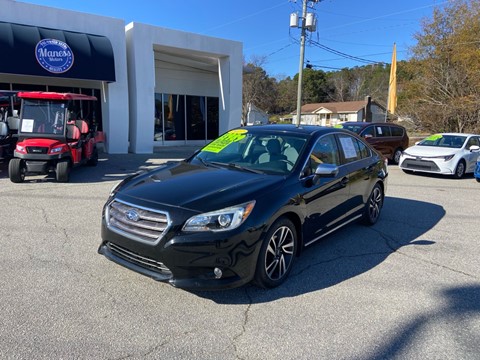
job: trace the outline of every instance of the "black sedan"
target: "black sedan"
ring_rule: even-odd
[[[222,289],[236,287],[253,281],[258,286],[268,288],[277,286],[285,280],[301,250],[356,219],[370,225],[375,224],[379,218],[387,185],[386,159],[360,138],[347,130],[312,126],[268,125],[234,129],[224,134],[185,160],[166,163],[151,171],[135,174],[125,179],[113,189],[103,211],[102,240],[98,252],[115,262],[159,281],[167,281],[173,286],[189,289]]]

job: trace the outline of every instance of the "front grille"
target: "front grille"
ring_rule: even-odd
[[[161,262],[139,255],[124,248],[115,244],[108,242],[106,245],[110,252],[115,255],[129,262],[152,271],[156,272],[169,278],[172,276],[172,273],[168,267],[167,267]]]
[[[171,223],[168,213],[156,210],[141,207],[118,200],[114,200],[107,206],[106,215],[106,219],[108,228],[113,231],[131,239],[145,243],[154,245],[159,242],[170,227]]]
[[[440,170],[437,165],[433,161],[423,160],[409,159],[405,159],[402,164],[402,168],[410,169],[415,170],[421,170],[426,171],[439,172]]]
[[[47,154],[48,152],[48,147],[44,147],[28,146],[27,148],[26,146],[27,153],[36,154]]]

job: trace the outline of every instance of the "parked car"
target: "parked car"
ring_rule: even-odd
[[[476,166],[474,172],[474,176],[477,182],[480,182],[480,155],[477,159]]]
[[[406,173],[420,172],[441,174],[446,175],[451,175],[456,178],[462,178],[465,174],[474,172],[477,159],[480,154],[480,135],[457,133],[443,133],[431,135],[404,151],[401,157],[399,166]]]
[[[350,122],[341,123],[342,128],[355,132],[366,139],[373,147],[379,151],[393,163],[398,164],[401,154],[409,145],[409,138],[406,129],[402,126],[396,124],[388,123],[351,122]]]
[[[345,225],[360,219],[368,225],[375,224],[380,216],[387,184],[387,164],[382,155],[353,133],[340,129],[311,126],[296,127],[292,125],[261,125],[252,127],[235,129],[224,134],[184,161],[168,162],[151,171],[132,175],[115,186],[103,209],[102,238],[99,253],[119,264],[143,274],[181,288],[198,289],[232,288],[252,281],[259,286],[267,288],[278,286],[288,276],[295,258],[305,248]]]

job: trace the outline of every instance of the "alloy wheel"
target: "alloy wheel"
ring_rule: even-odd
[[[265,272],[269,279],[276,281],[282,279],[287,274],[292,263],[295,249],[295,240],[294,235],[290,228],[286,226],[280,226],[273,234],[270,239],[266,249],[265,264]]]
[[[373,190],[369,200],[368,207],[368,219],[371,224],[374,224],[377,220],[380,214],[381,209],[383,204],[383,194],[381,188],[377,185],[376,185]]]

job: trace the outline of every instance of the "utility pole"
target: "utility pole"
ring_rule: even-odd
[[[290,27],[297,27],[301,29],[300,48],[299,73],[298,79],[297,102],[297,113],[296,126],[299,127],[301,119],[302,91],[304,58],[305,56],[305,48],[306,30],[312,32],[316,31],[316,16],[312,13],[307,13],[308,2],[315,3],[322,1],[320,0],[303,0],[302,12],[302,16],[298,20],[298,14],[294,13],[290,15]]]
[[[299,127],[300,125],[301,116],[302,94],[303,71],[305,48],[305,44],[306,30],[305,23],[307,11],[307,0],[303,0],[302,15],[300,19],[301,25],[300,52],[299,69],[298,83],[297,94],[297,113],[296,126]]]

